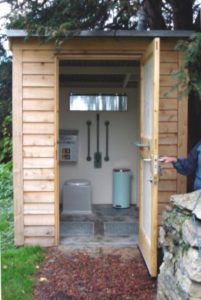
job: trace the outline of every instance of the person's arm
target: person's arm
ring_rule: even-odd
[[[164,156],[164,157],[159,158],[159,161],[163,163],[175,163],[177,160],[177,158],[175,157]]]
[[[187,158],[177,157],[179,158],[171,157],[163,157],[159,160],[165,163],[172,163],[174,167],[177,171],[179,173],[186,176],[192,175],[195,171],[197,166],[197,149],[198,145],[196,145],[190,152]]]
[[[197,156],[192,155],[194,156],[189,155],[188,158],[184,158],[178,157],[176,162],[173,162],[173,165],[177,172],[183,175],[187,176],[191,175],[195,172],[197,164]]]

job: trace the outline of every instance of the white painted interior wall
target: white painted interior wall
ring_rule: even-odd
[[[60,164],[59,171],[60,201],[62,201],[62,195],[63,185],[66,180],[73,179],[86,179],[91,182],[92,190],[92,204],[112,204],[112,170],[115,168],[130,168],[133,174],[131,184],[131,204],[138,204],[138,176],[139,172],[138,159],[138,148],[131,143],[138,140],[139,136],[139,93],[138,88],[120,89],[113,89],[107,88],[101,89],[101,93],[126,93],[128,96],[128,112],[100,112],[100,151],[102,154],[102,168],[98,169],[94,168],[94,163],[93,159],[89,163],[86,159],[87,155],[87,130],[86,121],[89,120],[92,122],[91,129],[91,156],[93,157],[96,150],[96,112],[68,112],[68,101],[70,93],[100,93],[100,89],[95,89],[91,90],[82,88],[76,89],[72,89],[60,87],[59,122],[59,129],[76,129],[79,131],[78,154],[78,163],[72,163],[66,162]],[[105,151],[105,127],[104,123],[107,119],[110,123],[109,130],[109,154],[110,160],[107,162],[104,161]]]

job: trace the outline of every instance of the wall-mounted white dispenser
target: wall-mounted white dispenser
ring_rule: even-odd
[[[78,158],[78,130],[67,130],[61,129],[59,132],[59,161],[62,162],[77,162]]]

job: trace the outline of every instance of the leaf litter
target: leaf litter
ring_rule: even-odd
[[[109,249],[109,251],[101,249],[94,251],[75,250],[64,252],[57,249],[59,248],[49,248],[37,274],[36,285],[33,294],[33,300],[136,300],[154,300],[156,293],[156,280],[150,277],[142,257],[137,249],[131,248],[132,249],[124,248],[119,250]]]

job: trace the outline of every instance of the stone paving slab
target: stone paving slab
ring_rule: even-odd
[[[89,236],[94,234],[94,223],[92,222],[61,222],[60,225],[60,236]]]

